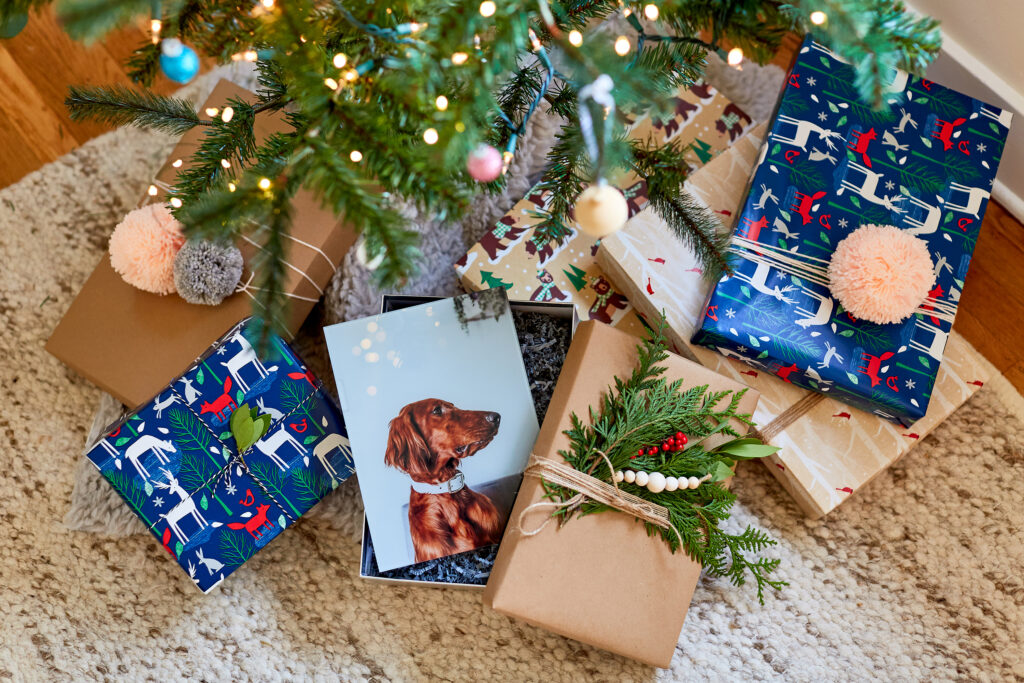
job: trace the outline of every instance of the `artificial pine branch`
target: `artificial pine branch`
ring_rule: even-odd
[[[752,575],[762,604],[766,587],[779,589],[787,583],[769,577],[779,564],[777,559],[749,558],[776,543],[763,532],[749,527],[739,534],[729,534],[719,527],[728,517],[737,497],[721,483],[730,476],[737,460],[765,457],[778,449],[742,436],[733,425],[752,426],[751,415],[737,412],[744,391],[711,391],[707,385],[683,389],[683,380],[668,381],[663,375],[666,369],[661,363],[667,358],[663,318],[654,336],[637,346],[638,362],[629,378],[616,377],[597,407],[590,408],[589,425],[575,413],[570,415],[569,448],[558,453],[574,468],[612,485],[613,471],[632,469],[681,478],[710,478],[695,489],[683,488],[655,493],[641,486],[621,481],[619,489],[666,508],[674,530],[648,525],[649,533],[658,533],[674,552],[681,548],[712,575],[727,577],[734,585],[742,585]],[[656,455],[637,456],[638,452],[660,442],[680,429],[689,436],[689,446],[681,451],[658,450]],[[577,507],[561,507],[555,514],[564,524],[574,516],[606,511],[607,506],[588,500]],[[564,502],[575,496],[577,492],[544,481],[546,497]],[[712,436],[728,435],[736,438],[710,449],[704,442]]]
[[[158,95],[149,91],[141,91],[120,85],[89,87],[71,86],[65,104],[73,121],[89,119],[117,126],[129,125],[157,130],[167,133],[180,135],[198,125],[209,125],[209,123],[200,119],[192,103],[184,99]]]

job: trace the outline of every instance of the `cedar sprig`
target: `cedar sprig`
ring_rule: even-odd
[[[624,491],[665,507],[682,540],[682,549],[714,576],[724,576],[738,587],[752,575],[757,585],[758,598],[763,605],[765,588],[781,588],[786,582],[770,578],[780,560],[755,556],[776,542],[762,531],[749,527],[739,534],[730,534],[720,527],[729,517],[737,496],[724,486],[738,460],[764,457],[778,450],[740,434],[739,429],[753,426],[751,415],[739,412],[739,403],[747,389],[713,391],[706,385],[683,389],[683,380],[667,381],[663,362],[667,357],[663,318],[654,335],[637,346],[638,362],[628,379],[616,377],[596,408],[590,407],[588,422],[573,412],[570,417],[569,448],[558,452],[572,467],[610,484],[613,476],[600,452],[607,456],[614,470],[655,471],[678,478],[711,476],[699,488],[653,493],[644,487],[622,482],[618,486]],[[658,443],[678,430],[686,432],[691,443],[683,451],[659,451],[657,455],[636,456],[639,449]],[[609,509],[603,504],[588,501],[575,508],[561,508],[554,514],[563,524],[573,516],[591,514]],[[659,534],[674,552],[681,548],[675,531],[647,524],[648,534]],[[544,481],[545,496],[553,500],[567,501],[577,492]],[[724,434],[735,438],[711,449],[705,445],[707,438]]]

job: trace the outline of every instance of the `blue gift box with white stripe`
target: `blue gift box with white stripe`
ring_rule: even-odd
[[[154,399],[116,422],[88,452],[90,459],[160,543],[202,591],[209,592],[355,471],[341,413],[324,387],[283,339],[269,331],[264,354],[257,353],[259,333],[255,321],[249,318],[232,328]],[[244,411],[246,420],[231,420],[236,411]],[[236,436],[244,441],[242,453]]]
[[[702,324],[692,340],[802,387],[819,392],[907,426],[925,414],[1010,125],[1011,113],[932,82],[897,70],[886,92],[887,105],[878,111],[861,102],[854,87],[854,69],[808,37],[794,63],[737,223],[735,274],[720,281],[710,295]],[[894,225],[926,241],[937,279],[919,312],[900,323],[882,325],[854,318],[832,297],[826,284],[783,262],[826,265],[840,240],[864,224]]]

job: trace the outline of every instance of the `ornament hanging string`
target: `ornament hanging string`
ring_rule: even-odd
[[[579,102],[578,113],[581,134],[594,167],[595,176],[600,184],[606,181],[603,177],[604,157],[605,147],[610,143],[611,133],[611,126],[607,125],[608,118],[614,116],[616,106],[612,92],[615,82],[606,74],[601,74],[592,82],[579,90],[578,98]],[[595,131],[593,117],[591,110],[592,103],[602,108],[604,114],[601,120],[601,135],[599,139]]]

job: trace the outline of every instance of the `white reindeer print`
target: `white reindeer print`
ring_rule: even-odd
[[[903,134],[908,123],[912,128],[916,130],[918,126],[917,122],[913,120],[912,116],[902,108],[900,108],[901,118],[898,124],[894,130],[896,133]]]
[[[990,192],[978,187],[970,187],[958,183],[952,182],[950,185],[950,196],[945,203],[945,208],[953,211],[957,211],[971,215],[976,219],[980,220],[979,213],[983,202],[987,201],[990,196]],[[954,192],[966,193],[966,201],[962,204],[955,204],[951,202]]]
[[[908,345],[910,348],[927,354],[938,362],[942,361],[944,350],[946,346],[949,334],[938,327],[918,319],[915,322],[915,332]],[[922,330],[933,335],[930,342],[927,346],[916,340],[918,335],[917,330]]]
[[[992,120],[1005,128],[1009,128],[1012,118],[1012,112],[1010,111],[1001,109],[997,112],[982,104],[978,111],[970,115],[971,119],[977,118],[979,115]]]
[[[257,405],[261,414],[266,414],[270,416],[272,423],[276,423],[284,418],[284,413],[271,406],[266,406],[263,398],[257,398]]]
[[[808,157],[810,161],[819,161],[826,160],[834,166],[838,160],[828,151],[824,152],[820,151],[816,147],[812,147]]]
[[[753,276],[748,276],[737,271],[733,276],[749,284],[755,289],[760,292],[787,304],[792,304],[796,301],[784,295],[795,289],[792,285],[787,285],[780,289],[777,285],[771,288],[767,284],[767,280],[771,269],[769,265],[764,263],[758,263]]]
[[[882,146],[890,146],[894,148],[894,151],[905,151],[909,149],[909,146],[904,144],[900,144],[894,134],[888,131],[883,131]]]
[[[203,549],[201,547],[197,549],[196,559],[199,564],[206,567],[211,577],[217,572],[223,569],[224,565],[219,561],[213,558],[206,558],[203,553]]]
[[[778,197],[774,195],[773,190],[762,183],[760,187],[762,192],[758,201],[754,204],[754,208],[761,212],[764,209],[767,202],[770,201],[777,205],[778,203]]]
[[[167,522],[170,529],[181,543],[187,544],[190,537],[181,531],[180,522],[186,517],[191,516],[198,526],[197,532],[206,528],[207,524],[205,519],[197,508],[195,500],[189,496],[188,492],[181,486],[176,478],[166,469],[162,468],[161,471],[167,479],[166,483],[162,481],[153,482],[155,486],[179,497],[179,503],[166,513],[163,517]]]
[[[882,175],[852,161],[847,161],[847,166],[843,171],[843,177],[841,181],[841,186],[837,191],[837,195],[842,195],[845,190],[851,190],[865,200],[882,206],[888,210],[899,214],[904,210],[895,205],[904,199],[898,194],[892,196],[876,194]],[[863,177],[860,184],[856,184],[849,179],[851,171],[862,174]]]
[[[334,480],[337,478],[337,472],[329,460],[329,456],[334,450],[339,449],[344,453],[351,454],[350,440],[336,433],[326,435],[314,448],[313,454],[321,463],[324,468]]]
[[[827,340],[825,343],[826,353],[822,360],[817,365],[818,369],[828,369],[833,359],[835,359],[840,363],[844,363],[844,358],[838,353],[837,348],[832,346]]]
[[[159,418],[162,416],[162,411],[166,409],[177,402],[177,398],[173,392],[172,392],[166,400],[161,400],[158,394],[153,406],[156,412],[156,417]]]
[[[267,377],[268,373],[249,342],[239,330],[228,340],[237,342],[242,349],[226,363],[221,363],[228,371],[236,384],[245,392],[250,388],[240,375],[241,369],[249,365],[253,365],[259,374],[261,379]]]
[[[804,318],[793,321],[803,329],[813,326],[821,326],[826,324],[830,321],[834,308],[834,300],[827,294],[820,294],[812,291],[805,288],[801,288],[802,292],[812,299],[817,301],[817,309],[813,312],[803,309],[798,306],[795,310],[796,313]]]
[[[774,232],[778,232],[782,233],[784,238],[789,239],[799,239],[799,233],[795,233],[790,231],[787,224],[781,218],[775,218],[771,230]]]
[[[140,476],[149,479],[149,471],[142,465],[140,458],[147,453],[154,454],[160,464],[166,464],[169,460],[167,454],[177,452],[173,442],[157,438],[156,436],[144,434],[138,437],[125,451],[125,458],[131,462]]]
[[[814,132],[818,137],[819,141],[823,141],[830,150],[836,149],[833,139],[843,139],[842,134],[822,127],[809,120],[801,120],[780,114],[777,118],[776,130],[772,132],[771,136],[775,141],[797,147],[806,152],[810,135]],[[778,131],[782,126],[778,124],[783,124],[794,127],[792,134],[788,136],[780,135]]]
[[[911,205],[924,209],[924,217],[920,219],[913,218],[909,213],[903,217],[903,223],[910,228],[906,231],[912,235],[932,234],[939,228],[941,216],[941,208],[936,206],[931,205],[921,199],[912,196],[904,197]]]
[[[269,458],[284,472],[287,468],[287,464],[277,453],[278,449],[287,443],[293,446],[300,456],[308,453],[308,449],[293,437],[287,430],[286,425],[282,424],[279,429],[265,436],[255,443],[255,447]]]

